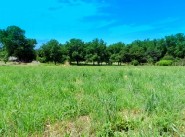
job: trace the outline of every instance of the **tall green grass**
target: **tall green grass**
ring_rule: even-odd
[[[67,135],[72,136],[72,131],[68,126],[68,129],[64,128],[68,123],[76,123],[76,132],[73,133],[83,136],[143,136],[185,136],[185,130],[185,68],[181,67],[106,67],[73,67],[51,66],[0,66],[0,136],[43,136],[47,129],[47,126],[53,127],[57,123],[63,123],[56,129],[52,129],[57,131],[59,136]],[[90,120],[90,127],[87,131],[83,132],[83,126],[79,126],[79,122],[81,117],[88,117]],[[82,121],[81,124],[89,123],[86,121]]]

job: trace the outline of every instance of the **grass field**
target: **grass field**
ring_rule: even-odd
[[[0,66],[0,136],[50,136],[54,137],[69,136],[119,136],[134,136],[138,137],[161,136],[185,136],[185,67],[149,67],[145,66],[139,67],[124,66],[120,67],[116,66],[110,67],[105,66],[99,67],[85,67],[41,66]]]

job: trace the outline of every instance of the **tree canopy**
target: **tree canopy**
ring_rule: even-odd
[[[35,50],[34,48],[37,43],[35,39],[30,39],[25,37],[25,31],[20,28],[16,26],[10,26],[5,29],[0,29],[0,58],[6,60],[8,57],[13,56],[17,57],[19,61],[25,62],[29,62],[36,58],[36,55],[38,61],[45,62],[63,63],[66,60],[73,64],[75,61],[78,66],[81,62],[86,63],[90,63],[100,65],[103,63],[109,64],[110,65],[116,62],[120,65],[123,63],[140,64],[144,64],[146,63],[151,64],[155,64],[161,60],[171,60],[172,61],[185,60],[185,36],[182,32],[174,35],[167,36],[163,37],[165,38],[149,40],[151,39],[140,40],[136,40],[130,43],[131,44],[126,44],[122,42],[118,42],[113,44],[108,45],[104,40],[96,38],[89,42],[84,42],[83,40],[74,38],[70,40],[63,44],[60,44],[57,40],[53,39],[42,45],[39,49]],[[160,62],[166,62],[162,61]]]
[[[58,41],[54,39],[51,40],[45,44],[42,45],[38,51],[38,56],[40,61],[43,62],[54,62],[56,64],[57,62],[61,62],[62,58],[62,50],[60,45]]]
[[[5,29],[1,30],[0,31],[0,42],[2,46],[2,50],[3,48],[4,52],[6,52],[4,56],[7,57],[13,56],[17,57],[19,61],[25,62],[29,62],[35,59],[35,52],[34,48],[36,43],[37,43],[35,39],[29,39],[25,37],[25,31],[20,28],[16,26],[10,26]]]

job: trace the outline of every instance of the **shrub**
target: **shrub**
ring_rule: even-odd
[[[46,63],[46,58],[44,57],[38,57],[38,55],[36,60],[42,63]]]
[[[174,60],[174,57],[169,55],[165,55],[162,59],[163,60]]]
[[[131,63],[132,65],[137,66],[139,65],[139,62],[137,60],[133,60]]]
[[[185,66],[185,59],[176,59],[174,63],[175,66]]]
[[[156,65],[161,66],[171,66],[173,62],[172,60],[161,60],[157,62]]]

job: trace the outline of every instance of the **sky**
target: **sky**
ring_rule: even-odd
[[[78,38],[83,40],[86,42],[93,40],[95,38],[100,38],[104,40],[108,44],[119,42],[130,43],[135,40],[141,40],[148,39],[161,38],[168,35],[179,33],[185,33],[185,0],[0,0],[0,29],[5,29],[9,26],[14,25],[18,26],[26,31],[26,37],[36,39],[39,45],[45,43],[51,39],[57,39],[60,43],[64,43],[72,38]]]

